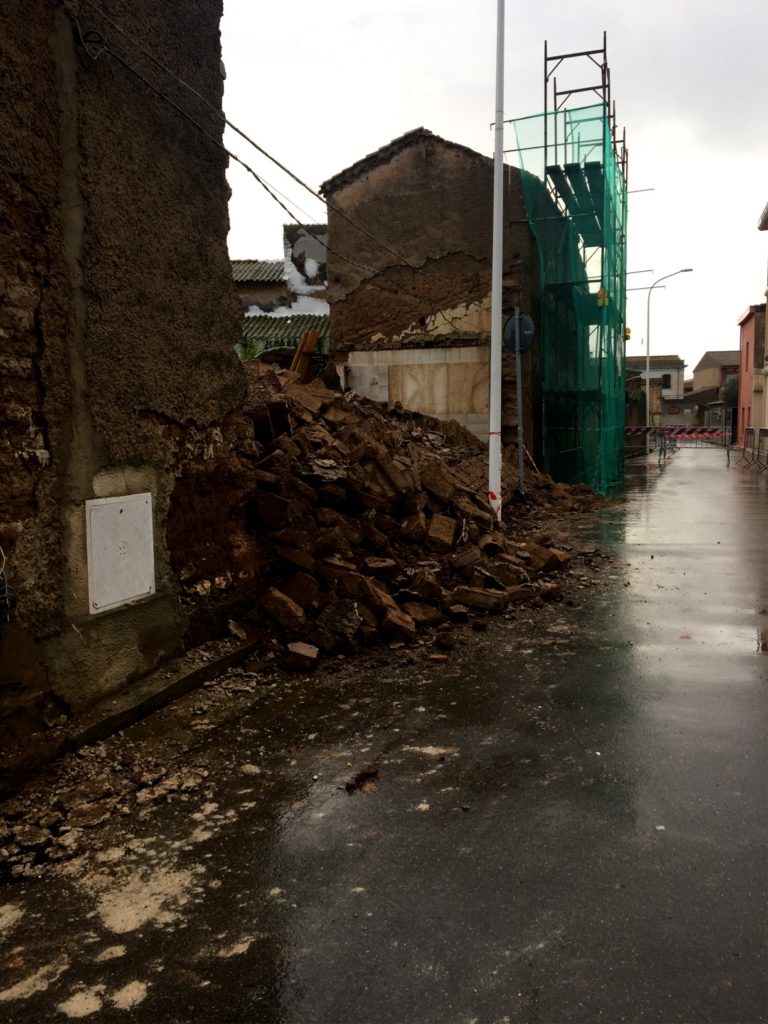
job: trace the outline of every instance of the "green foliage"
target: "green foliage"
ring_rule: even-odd
[[[722,388],[721,393],[722,400],[726,409],[730,409],[735,408],[738,404],[738,377],[730,377]]]

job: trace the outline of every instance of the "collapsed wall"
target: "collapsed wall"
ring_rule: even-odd
[[[187,539],[187,546],[174,545],[176,565],[191,619],[203,637],[232,627],[237,635],[259,632],[305,646],[288,652],[305,668],[322,655],[378,640],[410,642],[422,631],[446,622],[503,610],[513,603],[558,599],[560,590],[549,574],[568,565],[569,554],[555,547],[540,527],[543,515],[577,513],[594,507],[596,499],[587,487],[570,488],[530,470],[527,489],[528,503],[509,516],[510,526],[499,529],[487,503],[487,447],[460,426],[328,389],[319,380],[303,386],[289,370],[252,376],[250,397],[240,416],[252,429],[239,429],[230,446],[236,454],[203,491],[198,468],[179,478],[170,509],[169,536]],[[505,465],[505,496],[513,494],[517,485],[515,468]]]
[[[16,606],[0,615],[0,705],[6,734],[20,734],[63,713],[81,709],[180,648],[186,624],[165,538],[165,521],[177,469],[195,436],[202,436],[242,400],[245,382],[232,346],[239,337],[239,317],[225,245],[228,226],[225,156],[87,33],[99,33],[139,73],[187,108],[191,100],[131,43],[85,4],[52,4],[46,0],[7,0],[0,13],[3,51],[0,166],[4,188],[0,189],[0,354],[5,400],[0,408],[0,469],[4,483],[0,519],[0,541]],[[154,562],[154,595],[99,614],[88,597],[95,553],[87,554],[86,500],[150,495],[154,539],[143,534],[144,555]],[[220,0],[197,0],[172,9],[144,0],[113,0],[109,10],[123,29],[169,64],[217,108],[222,96],[219,38]],[[221,136],[219,119],[198,100],[192,114],[212,135]],[[70,14],[76,15],[89,47],[84,46]],[[133,551],[114,553],[131,560]]]
[[[395,140],[327,180],[321,188],[329,200],[328,292],[331,309],[331,339],[338,360],[347,363],[349,384],[370,397],[443,418],[454,418],[479,436],[487,436],[488,419],[493,191],[493,163],[488,157],[419,128]],[[516,305],[538,319],[538,253],[528,225],[519,171],[510,167],[504,170],[503,310],[508,316]],[[535,349],[523,359],[529,447],[537,447],[541,385],[540,352]],[[513,356],[505,355],[502,421],[509,441],[515,437],[517,418]]]

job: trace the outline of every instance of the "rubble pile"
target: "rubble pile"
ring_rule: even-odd
[[[242,627],[248,635],[260,625],[282,640],[285,665],[307,671],[322,655],[369,645],[374,640],[411,643],[422,631],[498,612],[523,601],[558,599],[561,590],[551,576],[568,565],[570,554],[537,530],[542,510],[582,511],[599,501],[586,486],[568,487],[532,471],[527,490],[528,502],[516,510],[514,525],[499,529],[487,503],[485,446],[460,426],[327,389],[319,380],[303,386],[287,371],[258,378],[250,406],[258,455],[252,462],[252,488],[244,503],[248,533],[257,535],[264,557],[258,574],[248,583],[252,606]],[[206,600],[211,586],[191,561],[182,573],[189,601]],[[504,477],[516,488],[516,474],[509,464]]]
[[[28,788],[24,794],[0,805],[0,883],[38,874],[44,865],[67,861],[84,852],[92,841],[89,837],[101,826],[117,815],[127,816],[172,800],[188,800],[193,793],[207,786],[208,769],[201,767],[186,767],[173,771],[156,760],[140,756],[129,744],[123,744],[122,758],[116,761],[109,760],[104,744],[97,745],[62,760],[48,778]]]

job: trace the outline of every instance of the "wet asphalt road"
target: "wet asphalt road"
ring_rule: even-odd
[[[172,802],[118,830],[95,875],[74,863],[67,874],[7,888],[0,901],[0,1018],[9,1022],[63,1020],[285,1024],[394,1024],[630,1022],[748,1024],[768,1021],[766,878],[768,629],[768,499],[765,479],[725,464],[722,452],[679,452],[660,469],[654,460],[630,466],[627,507],[603,515],[589,537],[623,564],[607,589],[595,589],[579,609],[531,611],[527,642],[501,624],[438,668],[384,669],[373,679],[292,691],[205,739],[221,760],[206,801]],[[346,792],[345,782],[370,763],[379,770],[362,791]],[[110,883],[110,856],[124,871]]]

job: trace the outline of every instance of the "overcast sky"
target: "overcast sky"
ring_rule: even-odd
[[[559,53],[600,47],[605,28],[619,125],[626,125],[630,160],[630,189],[656,189],[629,196],[628,270],[654,270],[654,275],[632,275],[627,284],[639,287],[682,267],[695,268],[652,293],[651,353],[678,353],[689,363],[688,376],[704,350],[738,348],[738,316],[751,304],[765,301],[768,233],[757,231],[757,220],[768,199],[768,8],[766,0],[731,0],[727,5],[689,0],[547,2],[507,4],[505,118],[538,113],[543,109],[543,43]],[[256,4],[251,0],[223,0],[222,45],[227,74],[224,99],[227,116],[315,188],[328,177],[397,136],[419,126],[492,156],[496,0],[332,0],[293,0],[290,5]],[[230,251],[233,258],[280,258],[284,214],[240,167],[228,171],[232,189]],[[248,147],[229,138],[230,144],[313,221],[325,221],[323,206]],[[645,353],[646,292],[631,292],[628,305],[629,356]],[[511,129],[504,146],[515,145]]]

